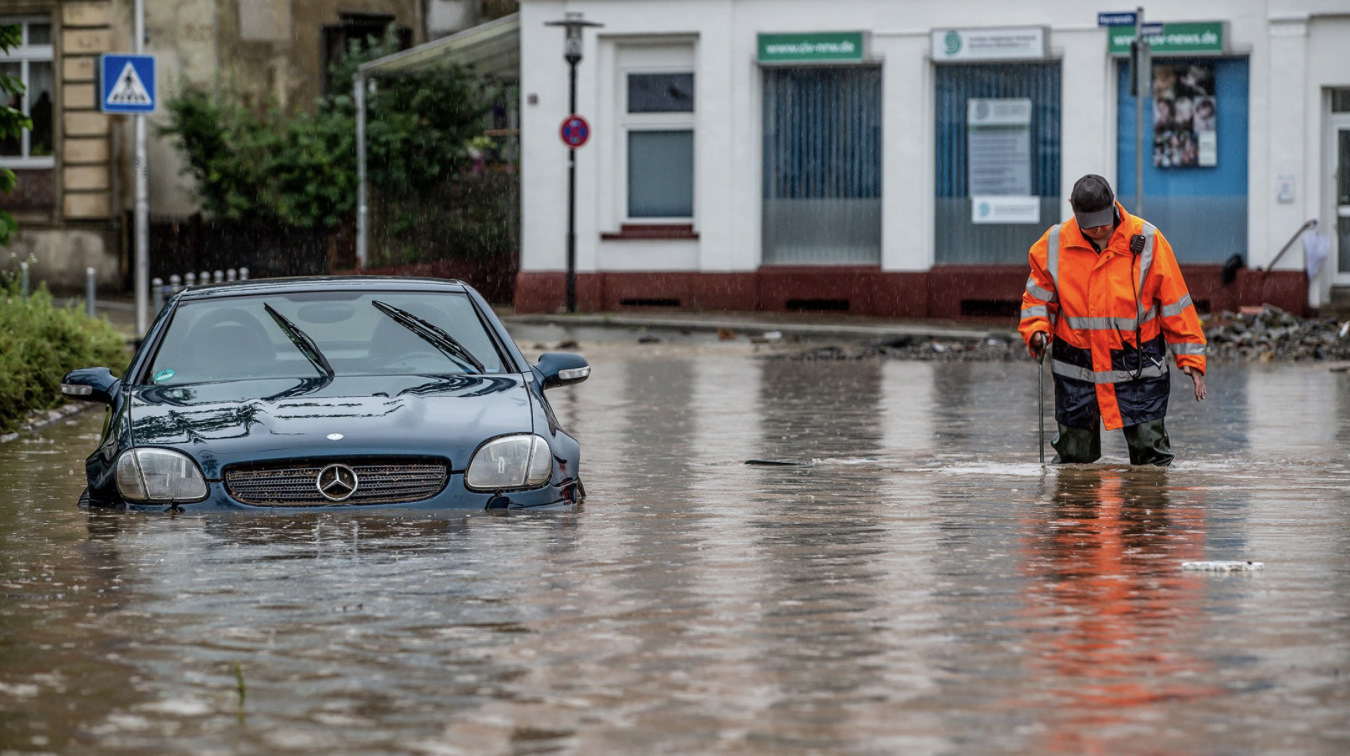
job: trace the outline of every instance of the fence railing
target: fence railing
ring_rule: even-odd
[[[151,283],[152,309],[157,314],[162,307],[166,299],[188,287],[200,284],[241,281],[249,279],[249,270],[246,266],[236,269],[232,268],[224,270],[188,272],[182,276],[175,274],[170,276],[167,283],[160,277],[153,278]]]

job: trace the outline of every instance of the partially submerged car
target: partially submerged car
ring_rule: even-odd
[[[561,428],[543,391],[585,380],[591,368],[581,355],[551,351],[530,366],[493,311],[473,288],[456,280],[354,277],[257,280],[190,288],[172,298],[155,319],[125,374],[118,380],[105,367],[74,370],[62,379],[64,396],[109,405],[100,445],[87,460],[88,504],[191,511],[221,508],[253,510],[385,508],[522,509],[571,507],[583,500],[578,442]]]

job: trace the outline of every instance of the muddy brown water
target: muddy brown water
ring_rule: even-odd
[[[561,420],[581,438],[588,500],[580,512],[547,515],[410,518],[393,515],[215,516],[178,518],[77,510],[83,458],[94,446],[102,414],[89,412],[0,447],[0,752],[253,754],[738,753],[1350,753],[1350,376],[1313,365],[1213,365],[1208,402],[1195,404],[1178,373],[1169,423],[1179,462],[1170,470],[1130,469],[1119,434],[1108,434],[1103,464],[1043,470],[1037,462],[1036,377],[1031,364],[766,361],[744,342],[588,343],[580,344],[596,368],[589,382],[551,394]],[[1230,573],[1183,571],[1183,561],[1259,560],[1265,569]],[[751,467],[750,458],[806,464]]]

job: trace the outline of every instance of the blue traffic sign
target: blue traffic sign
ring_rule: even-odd
[[[1154,37],[1161,36],[1164,32],[1164,24],[1161,22],[1144,23],[1140,29],[1140,36],[1147,37]]]
[[[1098,27],[1126,26],[1135,26],[1137,23],[1137,13],[1134,11],[1127,11],[1123,12],[1099,12],[1097,17]]]
[[[156,93],[155,60],[153,55],[121,54],[103,54],[100,59],[100,110],[105,113],[153,113],[156,108]]]

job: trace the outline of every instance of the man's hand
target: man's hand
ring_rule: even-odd
[[[1048,341],[1047,333],[1040,331],[1036,331],[1032,336],[1029,342],[1029,346],[1033,355],[1039,361]]]
[[[1190,376],[1193,382],[1195,395],[1197,401],[1202,401],[1206,398],[1207,392],[1203,372],[1193,367],[1187,366],[1181,368],[1183,372]]]

